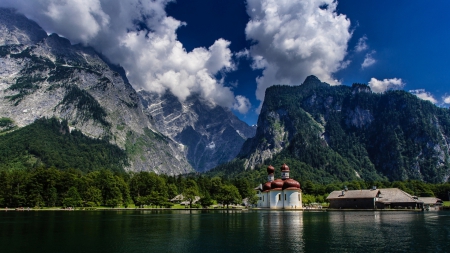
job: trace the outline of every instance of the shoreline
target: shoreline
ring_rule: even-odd
[[[0,208],[0,212],[14,212],[47,211],[159,211],[157,210],[164,211],[237,211],[241,212],[252,211],[285,211],[318,212],[334,212],[338,211],[351,212],[362,212],[367,211],[374,212],[372,211],[391,212],[407,211],[410,212],[424,212],[424,210],[418,209],[330,209],[326,208],[320,209],[280,209],[258,208],[109,208],[105,207],[89,208],[79,208],[65,209],[56,207],[54,208],[42,208],[44,209],[28,208],[21,209],[17,208]],[[449,208],[445,208],[440,210],[429,210],[432,211],[446,211],[450,210]]]

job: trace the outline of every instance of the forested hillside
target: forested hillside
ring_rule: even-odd
[[[61,122],[54,118],[49,119],[40,119],[29,125],[11,132],[0,135],[0,170],[30,169],[42,166],[53,167],[64,170],[69,169],[78,169],[84,172],[92,171],[102,169],[109,169],[115,171],[124,171],[124,168],[127,164],[127,155],[123,150],[105,140],[91,138],[84,135],[79,130],[74,130],[70,131],[66,121]]]
[[[450,172],[449,147],[450,135],[450,114],[449,109],[438,107],[427,101],[421,100],[414,95],[404,91],[388,91],[382,94],[372,93],[369,86],[362,84],[355,84],[351,87],[347,86],[330,86],[313,76],[309,76],[301,86],[274,86],[267,89],[264,103],[260,114],[256,136],[245,143],[238,157],[246,162],[239,170],[254,168],[258,165],[285,162],[290,164],[291,168],[296,168],[303,179],[326,183],[340,181],[361,179],[366,180],[404,180],[413,179],[431,182],[447,182]]]

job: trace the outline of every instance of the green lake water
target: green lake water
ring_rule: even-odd
[[[445,211],[435,212],[402,212],[351,211],[315,212],[283,211],[186,211],[46,211],[0,212],[0,252],[132,252],[311,252],[450,252],[450,212]]]

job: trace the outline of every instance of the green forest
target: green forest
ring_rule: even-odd
[[[0,135],[0,170],[31,169],[41,166],[48,167],[55,167],[62,170],[71,168],[78,169],[84,172],[93,171],[103,168],[107,168],[113,171],[119,171],[124,172],[123,168],[127,165],[127,155],[123,150],[105,140],[87,137],[77,130],[70,131],[67,121],[60,121],[54,118],[48,119],[41,118],[29,125],[11,132],[6,132]],[[13,124],[12,120],[3,117],[0,121],[1,126],[10,126]]]
[[[226,206],[233,204],[240,205],[245,197],[251,205],[257,202],[254,188],[266,181],[266,168],[262,167],[239,174],[228,176],[211,173],[174,176],[158,175],[152,172],[133,172],[127,173],[103,169],[95,171],[86,172],[76,169],[59,170],[54,167],[46,168],[40,167],[26,170],[0,170],[0,208],[28,207],[38,208],[53,207],[151,207],[155,208],[162,207],[170,208],[174,205],[170,200],[181,193],[192,208],[209,207],[215,204],[222,204]],[[374,186],[381,188],[395,187],[417,196],[435,196],[447,201],[450,188],[450,183],[436,184],[426,183],[414,180],[389,182],[385,181],[366,182],[362,181],[340,182],[325,184],[315,183],[309,180],[304,181],[300,180],[304,204],[327,202],[326,198],[331,191],[340,190],[346,187],[351,190],[362,189],[368,189]],[[195,196],[201,197],[200,201],[193,203]],[[279,178],[280,174],[278,168],[274,177]],[[291,174],[295,174],[295,169],[291,169]]]

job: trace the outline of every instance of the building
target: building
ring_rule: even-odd
[[[419,197],[418,200],[423,202],[424,208],[426,210],[442,210],[443,208],[443,202],[441,199],[434,197]]]
[[[268,178],[268,182],[255,188],[258,198],[257,207],[263,208],[278,209],[302,209],[302,198],[300,186],[299,182],[293,179],[289,178],[289,168],[285,163],[281,167],[282,178],[274,180],[274,175],[275,169],[272,165],[267,167]]]
[[[350,190],[334,191],[326,198],[330,203],[329,208],[338,209],[412,209],[423,208],[423,202],[415,197],[397,188],[391,188],[377,189],[374,186],[373,189],[367,190]]]
[[[340,209],[375,209],[377,200],[380,194],[380,190],[374,189],[370,190],[349,190],[335,191],[331,192],[327,198],[330,203],[329,208]]]
[[[423,202],[416,197],[409,194],[397,188],[386,188],[384,189],[380,189],[380,195],[378,199],[376,208],[381,209],[423,209]]]

